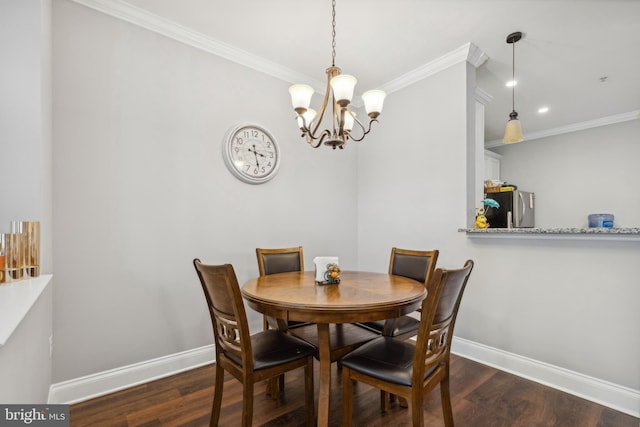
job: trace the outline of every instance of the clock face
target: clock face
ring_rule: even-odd
[[[247,183],[254,184],[264,183],[274,177],[279,166],[280,154],[276,140],[267,130],[260,126],[253,124],[241,124],[229,130],[223,141],[223,155],[225,163],[234,176]]]

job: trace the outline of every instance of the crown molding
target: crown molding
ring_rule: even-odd
[[[122,0],[71,0],[76,3],[180,42],[289,83],[304,81],[311,85],[318,93],[323,94],[326,88],[325,83],[269,60],[213,38],[134,6]],[[379,87],[389,94],[402,89],[452,66],[465,61],[477,68],[488,60],[488,55],[472,43],[467,43],[452,51],[396,78]],[[529,141],[547,137],[640,118],[640,110],[528,134],[526,140]],[[476,100],[485,104],[493,99],[489,94],[477,88],[475,94]],[[486,142],[485,148],[494,148],[502,145],[501,139]]]
[[[306,81],[317,91],[324,92],[325,84],[320,81],[269,60],[213,38],[169,20],[134,6],[124,1],[118,0],[71,0],[76,3],[167,37],[193,47],[215,55],[287,82]]]
[[[326,90],[325,83],[271,61],[210,37],[169,20],[134,6],[122,0],[71,0],[79,4],[180,42],[290,83],[302,81],[307,82],[318,92],[322,94]],[[468,43],[440,57],[383,85],[381,89],[389,93],[399,90],[460,62],[467,61],[477,68],[487,60],[488,56],[480,49],[472,43]]]
[[[438,58],[400,76],[381,86],[381,90],[392,93],[424,79],[441,71],[461,62],[467,61],[476,68],[483,64],[488,58],[484,52],[472,43],[468,43]]]
[[[525,135],[525,141],[529,141],[567,133],[575,132],[592,128],[614,124],[633,120],[640,119],[640,110],[628,112],[601,118],[558,127],[532,133]],[[493,148],[503,146],[503,141],[501,139],[489,141],[485,144],[485,148]]]
[[[475,88],[474,96],[476,100],[484,105],[488,104],[489,103],[493,100],[493,96],[479,87]]]

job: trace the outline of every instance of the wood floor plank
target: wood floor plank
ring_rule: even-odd
[[[451,374],[452,403],[456,427],[639,427],[640,420],[625,414],[464,358],[452,355]],[[203,367],[70,406],[70,426],[75,427],[208,427],[212,403],[215,369],[213,365]],[[256,384],[254,396],[254,427],[305,426],[304,391],[303,371],[299,370],[285,375],[285,392],[275,400],[265,395],[266,382]],[[354,387],[354,426],[392,427],[411,426],[410,411],[394,402],[387,413],[381,412],[379,404],[379,390],[357,382]],[[235,426],[240,424],[242,401],[242,388],[240,383],[227,374],[225,378],[220,426]],[[341,426],[342,380],[335,363],[332,367],[332,411],[329,415],[330,426]],[[437,388],[424,402],[425,424],[431,427],[444,427],[439,392]],[[316,393],[318,371],[316,363]]]

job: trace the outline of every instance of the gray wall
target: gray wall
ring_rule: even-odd
[[[54,213],[56,278],[55,321],[57,344],[54,355],[54,381],[61,381],[210,344],[213,340],[202,292],[191,263],[195,256],[209,263],[233,263],[240,283],[258,274],[254,248],[303,245],[308,269],[315,255],[338,255],[346,268],[356,268],[356,193],[355,150],[312,150],[300,138],[290,109],[286,83],[73,3],[61,1],[54,3],[54,71],[55,100]],[[253,186],[238,181],[224,166],[220,145],[227,130],[242,120],[256,122],[271,130],[281,145],[282,163],[277,176],[265,185]],[[259,316],[253,312],[252,321],[261,325]]]
[[[2,63],[0,67],[0,173],[2,177],[0,188],[0,232],[10,232],[10,221],[41,221],[41,264],[43,273],[51,273],[51,202],[52,198],[51,177],[51,7],[50,0],[26,0],[22,1],[7,0],[0,2],[0,56]]]
[[[535,239],[513,237],[507,239],[469,238],[455,230],[465,224],[466,177],[471,172],[465,168],[467,127],[460,121],[472,95],[463,89],[471,71],[460,64],[394,94],[385,108],[384,120],[376,133],[358,152],[358,256],[360,268],[385,271],[391,246],[440,249],[439,267],[458,267],[469,257],[477,262],[464,299],[456,328],[456,336],[502,351],[569,370],[636,390],[640,390],[640,335],[637,330],[640,320],[637,304],[640,298],[636,267],[640,259],[640,241]],[[541,177],[548,171],[547,163],[565,166],[566,174],[580,173],[582,151],[578,145],[557,160],[555,149],[541,150],[552,145],[541,143],[536,146],[543,163],[531,166]],[[632,173],[633,182],[638,182],[638,168],[632,166],[638,155],[631,155],[629,159],[611,163],[610,173]],[[597,196],[591,187],[577,187],[571,200]],[[622,138],[637,146],[637,122],[632,123],[633,130]],[[638,227],[637,210],[625,213],[627,225]],[[606,145],[587,154],[601,159]],[[603,127],[597,139],[611,141]],[[528,151],[527,144],[518,144],[513,149]],[[624,192],[637,203],[637,192]],[[618,164],[625,172],[613,172]],[[602,183],[600,188],[604,193],[609,185]]]
[[[51,227],[52,204],[51,169],[51,84],[50,59],[51,0],[1,0],[0,6],[0,233],[10,232],[10,221],[17,220],[41,221],[41,273],[52,272]],[[49,354],[49,339],[52,333],[52,288],[50,284],[3,347],[0,347],[0,403],[46,402],[52,376],[52,364]]]
[[[637,164],[640,157],[640,120],[634,120],[501,147],[493,150],[503,156],[501,160],[501,179],[518,185],[520,189],[535,192],[537,205],[536,216],[536,227],[588,227],[588,215],[592,213],[614,213],[616,227],[640,227],[640,197],[634,183],[640,182],[640,169]]]

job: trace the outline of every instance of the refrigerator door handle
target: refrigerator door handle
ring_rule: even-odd
[[[526,205],[525,204],[524,198],[521,192],[517,192],[518,196],[521,207],[517,220],[518,224],[518,227],[522,225],[525,214]]]

